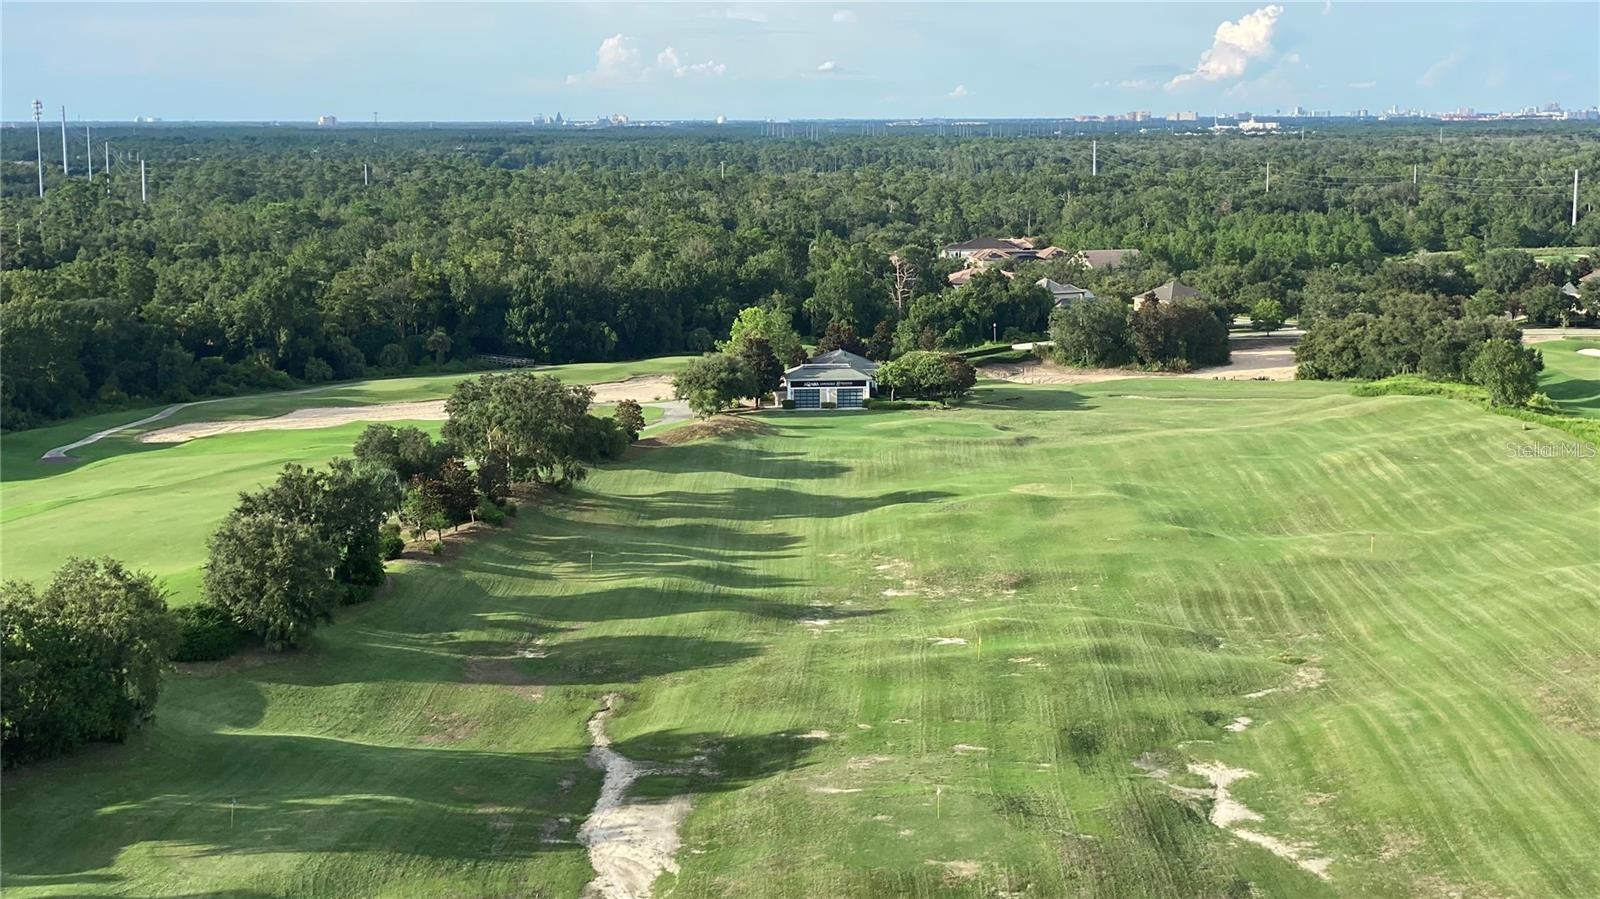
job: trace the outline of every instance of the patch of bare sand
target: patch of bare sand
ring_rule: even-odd
[[[206,421],[185,423],[142,433],[137,440],[146,443],[178,443],[213,435],[271,430],[319,429],[357,422],[412,421],[441,421],[447,419],[444,400],[387,403],[359,406],[316,406],[299,409],[274,417],[225,421]],[[596,404],[611,404],[626,398],[641,402],[654,402],[672,398],[671,378],[664,376],[648,376],[590,385]]]
[[[678,427],[654,437],[639,441],[638,446],[647,447],[673,446],[709,438],[734,438],[754,436],[771,431],[771,426],[752,418],[733,415],[716,415],[706,420]]]
[[[1137,378],[1193,378],[1239,380],[1294,380],[1296,367],[1293,352],[1293,340],[1288,338],[1259,337],[1233,340],[1229,365],[1204,367],[1185,373],[1155,372],[1127,369],[1077,368],[1048,361],[1036,361],[988,365],[980,369],[984,375],[1016,383],[1074,385]]]
[[[978,877],[983,867],[980,862],[969,860],[958,860],[944,861],[932,859],[926,859],[925,864],[940,867],[943,871],[943,878],[947,885],[956,885],[970,881]]]
[[[677,795],[660,801],[627,797],[630,787],[643,776],[665,773],[682,773],[685,769],[679,766],[653,765],[630,760],[613,749],[605,728],[621,697],[617,694],[606,695],[602,707],[587,723],[592,742],[588,757],[589,764],[604,773],[601,791],[593,810],[578,830],[578,841],[587,848],[596,876],[583,890],[585,899],[650,899],[652,883],[664,872],[678,872],[676,856],[681,844],[678,829],[691,808],[689,795]]]
[[[1219,761],[1188,764],[1189,771],[1206,779],[1212,786],[1212,805],[1208,818],[1213,825],[1245,841],[1261,847],[1272,853],[1288,860],[1324,880],[1330,879],[1327,870],[1333,859],[1312,854],[1316,847],[1302,843],[1292,843],[1238,825],[1263,821],[1263,817],[1232,796],[1229,787],[1237,781],[1253,776],[1255,772],[1227,766]]]

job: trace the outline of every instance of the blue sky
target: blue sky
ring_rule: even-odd
[[[1554,100],[1572,108],[1600,103],[1600,4],[1594,3],[1126,3],[1118,4],[818,3],[798,4],[0,3],[0,119],[24,119],[34,96],[84,119],[308,120],[325,113],[358,120],[514,120],[559,111],[572,118],[620,111],[636,118],[945,117],[1059,116],[1130,111],[1272,111],[1298,105],[1341,112],[1388,107],[1511,109]]]

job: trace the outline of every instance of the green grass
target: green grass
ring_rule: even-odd
[[[271,480],[286,462],[320,466],[336,455],[346,455],[366,424],[359,423],[324,429],[265,431],[172,444],[139,443],[136,438],[141,431],[188,421],[225,420],[273,416],[306,406],[349,406],[444,398],[468,374],[353,382],[310,394],[269,394],[237,398],[187,409],[145,428],[124,432],[72,452],[84,462],[68,464],[38,462],[43,451],[115,425],[140,419],[155,409],[111,414],[4,436],[0,491],[0,570],[7,579],[42,580],[71,555],[110,555],[135,563],[164,578],[176,606],[199,598],[205,538],[237,501],[238,494]],[[547,371],[573,383],[593,383],[675,370],[686,356],[659,360],[552,367]],[[647,423],[661,419],[660,408],[646,406]],[[437,435],[440,422],[412,422]],[[610,406],[599,406],[596,411],[609,415]]]
[[[1165,379],[1058,388],[985,385],[966,409],[767,416],[767,433],[646,451],[537,506],[448,564],[403,567],[387,595],[345,612],[302,653],[190,668],[171,677],[154,726],[128,742],[7,775],[3,788],[6,895],[576,895],[591,873],[574,833],[599,790],[583,727],[604,693],[625,695],[609,732],[628,757],[680,761],[705,752],[715,775],[645,778],[640,795],[694,794],[677,876],[657,889],[678,899],[730,896],[1418,896],[1590,896],[1599,893],[1600,625],[1594,592],[1600,475],[1592,458],[1513,459],[1510,444],[1564,438],[1449,398],[1351,397],[1344,385]],[[1203,801],[1187,802],[1131,765],[1142,753],[1166,766],[1216,759],[1255,772],[1232,792],[1265,819],[1249,826],[1333,858],[1329,883],[1209,825]],[[272,452],[241,435],[212,438],[213,451]],[[1254,719],[1242,733],[1222,729],[1237,715]],[[544,657],[514,656],[533,640]]]
[[[1600,357],[1582,355],[1576,351],[1584,348],[1600,350],[1600,339],[1563,339],[1534,344],[1542,353],[1545,366],[1540,378],[1540,389],[1557,402],[1570,414],[1600,419]]]

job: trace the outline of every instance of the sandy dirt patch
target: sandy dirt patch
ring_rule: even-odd
[[[587,762],[604,773],[601,792],[592,811],[578,831],[579,842],[586,847],[596,875],[582,893],[590,899],[649,899],[653,882],[663,873],[678,871],[675,857],[681,845],[678,829],[690,809],[690,796],[681,795],[662,800],[629,799],[628,790],[642,776],[664,773],[679,773],[686,770],[678,766],[650,765],[629,759],[614,750],[604,728],[621,697],[609,693],[603,700],[603,707],[587,723],[592,742]]]
[[[1600,357],[1600,349],[1594,348],[1581,348],[1575,351],[1581,355],[1596,357]]]
[[[1229,365],[1207,367],[1184,373],[1149,372],[1124,369],[1086,369],[1070,367],[1047,361],[988,365],[981,368],[980,374],[1016,383],[1074,385],[1137,378],[1192,378],[1242,380],[1256,379],[1279,380],[1293,380],[1295,373],[1294,346],[1298,334],[1282,336],[1256,336],[1234,337],[1231,348],[1231,361]]]
[[[342,407],[311,407],[295,410],[276,417],[230,421],[205,421],[182,424],[147,432],[137,437],[141,443],[177,443],[222,434],[251,432],[265,430],[293,430],[325,428],[357,422],[404,421],[438,421],[447,419],[443,400]]]
[[[1323,880],[1330,879],[1327,871],[1332,859],[1313,855],[1315,848],[1306,844],[1291,843],[1238,825],[1265,820],[1260,814],[1250,809],[1231,795],[1229,788],[1235,782],[1253,776],[1254,772],[1228,766],[1220,762],[1189,763],[1188,771],[1206,779],[1212,786],[1213,803],[1209,815],[1210,823],[1240,839],[1259,846],[1274,854],[1291,861]]]
[[[444,400],[387,403],[361,406],[301,408],[275,417],[226,421],[205,421],[182,424],[147,432],[139,436],[139,441],[146,443],[178,443],[213,435],[271,430],[319,429],[357,422],[412,421],[441,421],[447,419]],[[664,376],[649,376],[590,385],[596,404],[610,404],[625,399],[633,399],[642,403],[672,399],[671,378]],[[170,408],[154,416],[99,434],[88,440],[58,449],[65,451],[127,428],[149,423],[169,416],[190,403]]]

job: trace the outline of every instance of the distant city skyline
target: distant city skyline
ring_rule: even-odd
[[[0,61],[0,119],[21,121],[36,97],[75,120],[314,121],[325,114],[350,124],[383,121],[528,121],[557,114],[580,121],[620,112],[635,120],[985,118],[1069,119],[1082,115],[1275,114],[1390,110],[1511,112],[1552,103],[1580,111],[1600,103],[1600,59],[1594,51],[1600,3],[1219,3],[1083,5],[1005,4],[393,4],[68,4],[5,2]]]

